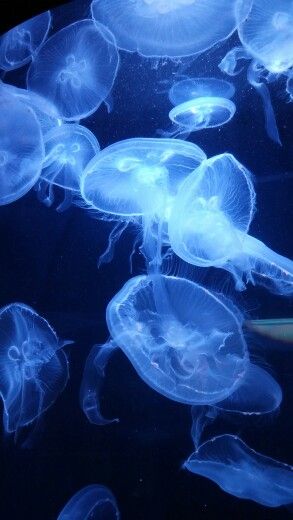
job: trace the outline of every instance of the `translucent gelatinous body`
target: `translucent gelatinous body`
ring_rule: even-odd
[[[0,309],[0,362],[1,366],[0,391],[4,406],[4,412],[3,419],[6,432],[13,432],[37,419],[42,413],[52,405],[67,383],[68,377],[68,365],[66,356],[61,348],[66,342],[59,342],[56,334],[47,321],[36,313],[33,309],[21,303],[15,303]]]
[[[234,116],[236,109],[235,104],[229,99],[217,97],[200,97],[178,105],[171,110],[169,114],[169,118],[184,131],[193,132],[207,128],[211,128],[221,126],[229,121]]]
[[[115,520],[119,520],[120,516],[116,500],[111,491],[107,487],[100,485],[90,485],[83,488],[74,495],[67,503],[58,516],[57,520]]]
[[[217,97],[230,99],[235,94],[235,88],[232,83],[224,80],[211,77],[193,77],[176,82],[171,88],[169,92],[169,99],[174,106],[187,102],[199,97]]]

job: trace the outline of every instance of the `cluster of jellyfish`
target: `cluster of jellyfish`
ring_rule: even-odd
[[[293,262],[272,250],[248,231],[257,207],[253,174],[228,151],[212,157],[188,138],[192,133],[228,124],[236,111],[234,85],[224,77],[178,76],[168,91],[170,127],[151,138],[138,137],[116,142],[101,150],[97,137],[82,122],[97,111],[102,103],[107,103],[120,65],[120,52],[137,53],[146,59],[193,59],[238,32],[239,45],[228,52],[219,65],[221,72],[233,76],[242,72],[244,60],[248,61],[247,78],[263,99],[267,134],[270,138],[281,144],[269,90],[271,82],[284,83],[289,100],[293,98],[293,3],[289,0],[136,0],[94,0],[88,7],[88,16],[53,33],[52,13],[46,12],[12,29],[0,38],[0,67],[3,73],[0,85],[0,205],[10,204],[34,188],[40,201],[50,207],[54,201],[54,186],[64,190],[64,199],[56,209],[62,213],[72,202],[92,212],[98,218],[115,221],[107,248],[98,263],[110,262],[113,257],[115,243],[129,225],[136,226],[141,242],[140,247],[145,263],[145,273],[129,279],[107,305],[106,318],[110,339],[103,345],[94,345],[86,362],[80,390],[80,404],[88,420],[95,425],[106,425],[119,419],[103,417],[100,407],[100,394],[107,363],[117,348],[122,350],[145,383],[167,398],[191,406],[194,450],[184,465],[187,470],[216,482],[227,493],[273,508],[292,503],[293,467],[256,451],[237,436],[227,433],[201,441],[206,424],[218,417],[258,416],[275,412],[282,403],[282,390],[270,372],[254,362],[243,332],[244,314],[230,299],[187,278],[168,274],[164,268],[166,258],[172,257],[199,270],[211,267],[227,271],[234,281],[236,291],[244,291],[247,284],[261,285],[273,293],[289,297],[293,292]],[[68,362],[63,347],[71,341],[60,341],[48,322],[24,303],[11,303],[0,310],[0,334],[1,366],[0,391],[3,402],[4,432],[13,433],[32,423],[52,405],[68,381]],[[101,485],[94,484],[77,492],[64,507],[57,519],[119,518],[118,506],[110,490]],[[26,89],[5,82],[5,73],[27,66]]]

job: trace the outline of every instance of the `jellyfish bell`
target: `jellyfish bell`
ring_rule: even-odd
[[[110,489],[102,485],[93,484],[83,488],[73,495],[59,514],[57,520],[85,520],[89,519],[104,520],[120,520],[120,514],[116,500]]]
[[[119,0],[114,3],[107,0],[94,0],[91,7],[93,19],[106,25],[113,33],[116,39],[118,47],[127,51],[136,52],[146,57],[166,57],[175,58],[194,55],[205,51],[217,43],[226,39],[233,33],[236,27],[236,20],[234,10],[236,1],[232,0],[221,0],[217,2],[210,0]],[[217,19],[217,25],[213,21]]]
[[[207,128],[212,128],[220,126],[230,121],[230,119],[234,116],[236,109],[235,104],[229,99],[218,97],[199,97],[175,106],[169,113],[169,117],[174,124],[178,127],[178,133],[183,132],[192,132],[201,130]]]
[[[71,121],[77,121],[87,117],[96,111],[109,95],[115,80],[119,63],[119,58],[114,38],[107,28],[90,20],[85,19],[74,23],[62,29],[49,38],[38,52],[28,71],[27,80],[28,89],[41,95],[54,104],[64,120]]]
[[[235,93],[235,87],[231,82],[221,79],[210,77],[194,77],[192,78],[184,79],[175,83],[169,91],[169,99],[174,106],[190,101],[196,98],[215,97],[231,99]]]

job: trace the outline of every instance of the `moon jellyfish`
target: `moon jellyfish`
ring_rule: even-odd
[[[32,109],[19,101],[13,96],[5,94],[0,96],[0,205],[8,204],[22,197],[29,191],[39,178],[41,172],[44,153],[43,140],[40,125]]]
[[[209,404],[218,402],[226,398],[236,390],[244,376],[248,362],[247,350],[237,313],[232,305],[228,307],[218,297],[202,287],[186,279],[157,275],[152,276],[140,276],[130,279],[108,304],[106,315],[108,327],[114,343],[123,350],[142,379],[152,388],[163,395],[176,401],[188,404]]]
[[[171,247],[178,256],[190,264],[205,267],[213,266],[222,268],[232,273],[238,290],[245,289],[244,279],[253,283],[259,283],[277,294],[290,295],[293,291],[293,262],[269,249],[265,244],[248,234],[249,227],[254,213],[255,201],[255,194],[251,176],[247,169],[237,161],[233,155],[226,153],[204,161],[182,184],[173,205],[168,228]]]
[[[105,486],[95,484],[84,487],[71,498],[59,514],[57,520],[106,520],[104,519],[119,520],[120,516],[116,500],[111,491]]]
[[[0,68],[1,68],[7,71],[19,68],[28,63],[35,54],[46,38],[51,24],[51,15],[49,11],[43,13],[28,20],[13,28],[0,37]]]
[[[28,89],[41,95],[53,103],[64,120],[77,120],[85,118],[95,112],[110,93],[118,70],[119,59],[115,42],[112,35],[105,27],[90,20],[81,20],[62,29],[49,38],[38,52],[28,71],[27,81]]]
[[[168,220],[173,200],[183,179],[206,158],[204,152],[195,144],[179,140],[168,139],[134,138],[116,143],[106,148],[96,155],[88,165],[81,178],[80,188],[82,197],[87,206],[111,218],[118,220],[118,226],[111,237],[107,255],[112,257],[112,249],[111,245],[120,235],[127,225],[129,221],[141,223],[143,228],[143,251],[149,262],[160,263],[161,246],[164,240],[164,223]]]
[[[47,321],[36,313],[33,309],[22,303],[15,303],[0,309],[0,361],[1,365],[0,392],[4,406],[4,413],[3,418],[5,431],[10,433],[33,422],[53,404],[66,385],[68,378],[68,364],[66,356],[62,349],[63,346],[71,342],[60,342],[55,333]]]
[[[92,5],[92,15],[94,19],[105,24],[114,34],[119,48],[132,52],[137,52],[146,57],[161,57],[166,56],[172,58],[194,55],[205,51],[231,35],[236,28],[235,9],[236,2],[232,0],[202,0],[198,3],[198,0],[117,0],[113,3],[106,0],[93,0]]]
[[[184,79],[175,83],[169,91],[169,101],[175,106],[192,100],[196,98],[217,97],[229,99],[232,98],[235,93],[235,88],[232,83],[221,79],[210,77],[194,77],[192,78]]]
[[[84,169],[89,162],[100,150],[99,144],[93,133],[83,126],[76,124],[63,124],[52,129],[46,134],[44,139],[45,151],[45,157],[41,174],[41,178],[38,184],[38,198],[48,206],[51,206],[54,200],[53,187],[58,186],[65,190],[65,201],[58,207],[59,211],[66,209],[74,196],[79,194],[80,179]]]
[[[256,452],[248,446],[237,436],[225,434],[213,438],[202,444],[189,458],[185,463],[184,467],[197,475],[203,476],[213,481],[226,492],[239,498],[252,500],[267,507],[278,507],[292,503],[293,489],[293,467]]]

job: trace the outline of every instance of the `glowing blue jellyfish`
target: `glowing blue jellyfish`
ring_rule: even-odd
[[[120,516],[116,500],[111,491],[105,486],[95,484],[84,487],[71,498],[59,514],[57,520],[86,520],[90,519],[95,520],[119,520]]]
[[[110,238],[109,248],[106,252],[106,257],[112,257],[112,249],[111,245],[120,235],[130,221],[140,223],[143,228],[143,252],[149,263],[154,262],[159,265],[161,261],[161,249],[164,242],[164,224],[168,220],[174,198],[183,179],[206,158],[204,152],[195,144],[179,140],[167,139],[135,138],[116,143],[103,150],[88,164],[81,178],[80,188],[82,197],[87,206],[111,218],[118,220],[118,224]]]
[[[169,101],[175,106],[192,100],[196,98],[216,97],[229,99],[233,97],[235,93],[235,88],[232,83],[221,79],[210,77],[193,77],[185,79],[176,82],[169,91]]]
[[[171,58],[194,55],[205,51],[220,41],[224,40],[230,36],[236,28],[235,9],[236,2],[232,0],[200,0],[141,0],[117,0],[113,3],[106,0],[93,0],[92,5],[92,14],[94,19],[106,25],[114,34],[119,48],[132,52],[137,52],[144,56],[151,57],[159,57],[166,56]]]
[[[4,406],[4,428],[6,432],[14,432],[34,421],[52,405],[67,383],[68,377],[68,363],[65,353],[60,349],[71,341],[60,342],[55,333],[47,321],[36,313],[33,309],[22,303],[15,303],[0,309],[0,362],[1,366],[0,391]]]
[[[252,500],[267,507],[278,507],[292,503],[293,487],[293,467],[256,452],[245,444],[239,437],[226,434],[211,439],[201,445],[189,458],[183,466],[193,473],[206,477],[213,481],[226,492],[239,498]]]
[[[130,279],[108,304],[106,316],[108,328],[115,344],[122,349],[142,379],[152,388],[163,395],[176,401],[188,404],[209,404],[218,402],[226,398],[238,388],[245,374],[248,363],[247,349],[243,336],[238,312],[234,307],[202,287],[186,279],[157,275],[151,276],[140,276]]]
[[[46,39],[51,23],[51,15],[49,11],[47,11],[24,22],[10,30],[0,37],[0,68],[8,71],[21,67],[30,61],[34,56],[38,49]]]
[[[64,120],[77,120],[85,118],[95,112],[111,91],[118,69],[119,59],[115,42],[112,35],[105,27],[90,20],[83,20],[74,23],[62,29],[49,38],[39,51],[29,69],[27,79],[28,89],[41,95],[54,104]]]
[[[0,96],[0,205],[8,204],[18,199],[27,193],[37,181],[41,172],[44,154],[43,140],[40,125],[33,110],[19,101],[13,96],[5,94]]]
[[[45,150],[45,157],[41,174],[41,178],[38,184],[38,198],[48,206],[51,206],[54,200],[53,187],[58,186],[65,190],[65,198],[63,203],[58,206],[59,211],[66,209],[71,202],[74,196],[79,194],[80,178],[86,166],[89,162],[100,150],[99,144],[93,133],[83,126],[75,124],[64,124],[55,128],[46,133],[44,140]]]
[[[260,241],[248,234],[249,227],[254,214],[255,204],[255,194],[251,176],[244,166],[239,163],[233,155],[226,153],[204,161],[182,184],[173,205],[168,228],[171,247],[178,256],[190,264],[205,267],[213,266],[222,268],[232,273],[238,290],[246,289],[243,278],[253,283],[259,283],[269,288],[273,292],[283,295],[293,294],[293,262],[271,250]]]

